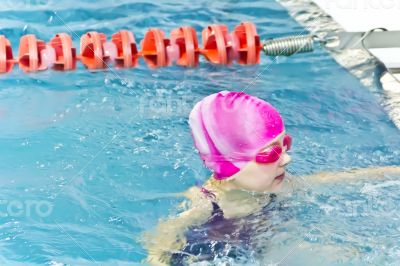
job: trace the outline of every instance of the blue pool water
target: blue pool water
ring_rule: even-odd
[[[0,265],[26,264],[41,265],[125,265],[140,264],[147,254],[140,243],[142,233],[155,227],[160,218],[176,212],[174,206],[182,201],[170,194],[183,191],[209,175],[194,150],[188,129],[187,118],[193,104],[206,95],[222,90],[241,90],[269,101],[281,111],[289,132],[294,136],[293,162],[288,169],[294,176],[357,167],[400,165],[400,134],[381,105],[382,97],[378,86],[368,89],[335,62],[325,50],[317,48],[314,53],[274,59],[264,57],[258,66],[215,67],[205,62],[198,69],[183,69],[178,67],[150,70],[141,62],[138,68],[128,70],[89,72],[80,67],[76,72],[60,73],[51,71],[27,75],[17,70],[0,78]],[[254,264],[282,263],[289,265],[317,265],[321,262],[332,265],[396,264],[400,259],[399,233],[399,176],[389,175],[384,178],[313,186],[295,190],[281,199],[287,208],[283,214],[273,213],[271,221],[275,228],[259,240],[267,246]],[[49,0],[7,1],[0,8],[0,33],[8,37],[17,51],[19,37],[32,32],[45,41],[58,32],[67,32],[73,35],[75,47],[79,47],[79,36],[90,30],[101,31],[109,35],[123,28],[133,31],[137,40],[141,40],[148,27],[159,27],[167,32],[182,25],[192,25],[199,32],[210,23],[225,23],[231,29],[242,21],[253,21],[262,37],[267,38],[305,32],[280,5],[273,1],[163,1],[93,1],[83,0],[78,2]],[[364,207],[363,211],[349,211],[349,205]],[[281,214],[292,218],[282,221]]]

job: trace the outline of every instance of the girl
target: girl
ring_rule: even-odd
[[[189,117],[189,123],[196,148],[205,164],[214,174],[202,187],[193,187],[182,194],[189,199],[187,210],[181,213],[175,218],[163,222],[158,225],[155,235],[147,237],[145,245],[149,253],[147,260],[151,265],[186,265],[197,261],[211,260],[218,256],[236,259],[251,251],[253,233],[261,228],[260,223],[268,220],[268,212],[272,209],[281,208],[274,203],[277,192],[281,190],[285,176],[285,167],[290,163],[291,159],[287,152],[290,150],[292,142],[290,135],[286,132],[282,118],[277,110],[268,103],[258,98],[243,93],[223,91],[207,97],[195,105]],[[398,171],[396,167],[387,169],[375,170],[375,174],[387,170]],[[308,178],[325,180],[323,174]],[[258,219],[256,224],[249,222],[256,214]],[[357,174],[366,173],[359,170]]]

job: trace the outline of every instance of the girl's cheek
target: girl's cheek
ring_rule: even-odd
[[[275,162],[275,163],[267,165],[266,166],[263,173],[265,175],[263,176],[267,176],[270,179],[272,179],[277,176],[279,166],[279,162]]]

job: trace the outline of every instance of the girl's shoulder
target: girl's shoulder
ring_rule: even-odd
[[[217,193],[215,188],[211,185],[211,181],[209,180],[205,182],[203,186],[193,186],[191,187],[183,193],[183,197],[184,196],[188,199],[191,206],[191,207],[196,206],[210,206],[211,209],[211,204],[213,201],[217,201]]]

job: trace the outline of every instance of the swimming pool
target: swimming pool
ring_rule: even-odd
[[[170,195],[188,188],[209,175],[194,150],[187,123],[188,114],[194,103],[209,94],[222,90],[242,90],[269,101],[281,111],[287,125],[287,130],[294,136],[293,161],[288,170],[295,176],[322,171],[376,165],[400,165],[400,134],[381,105],[382,96],[378,87],[372,93],[320,48],[313,53],[278,59],[264,58],[259,66],[214,67],[204,61],[198,69],[167,68],[149,71],[142,62],[138,68],[128,70],[89,72],[81,68],[74,72],[59,73],[50,71],[27,75],[17,71],[0,77],[0,179],[1,185],[0,246],[0,261],[2,265],[28,264],[115,265],[140,264],[146,253],[139,243],[140,233],[154,227],[160,217],[168,215],[181,200]],[[400,259],[398,205],[400,200],[396,192],[400,186],[394,175],[384,179],[319,186],[295,192],[282,199],[292,218],[284,223],[278,214],[272,216],[273,231],[261,241],[268,244],[263,259],[256,262],[261,265],[280,262],[297,266],[301,262],[318,265],[319,260],[332,265],[362,265],[366,263],[393,264]],[[0,32],[9,38],[16,52],[20,35],[32,33],[47,41],[56,33],[73,31],[75,47],[79,47],[77,37],[90,30],[102,31],[109,36],[121,28],[128,28],[139,41],[148,27],[156,27],[167,31],[185,24],[195,27],[197,32],[210,23],[225,23],[231,29],[243,20],[254,21],[261,37],[276,37],[305,31],[275,1],[204,1],[176,3],[172,1],[103,1],[92,2],[87,0],[74,4],[69,1],[9,1],[1,7]],[[349,206],[366,206],[367,211],[349,212]]]

